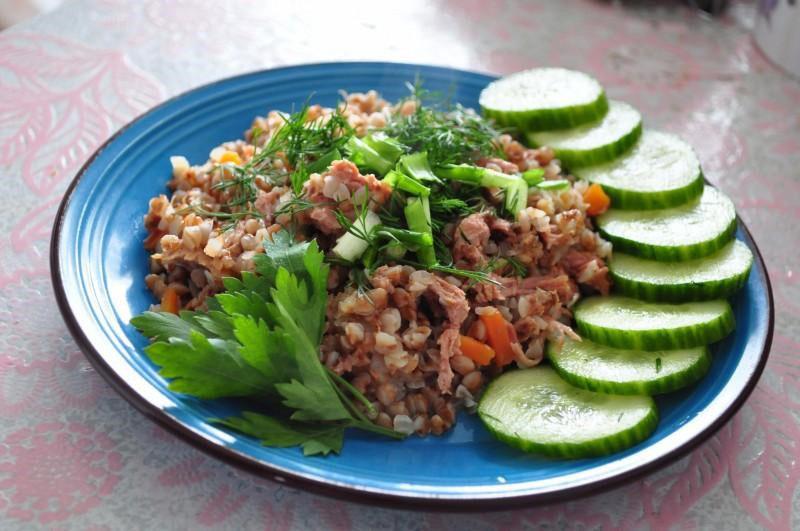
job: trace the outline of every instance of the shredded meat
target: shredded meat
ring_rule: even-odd
[[[369,193],[370,199],[378,205],[383,204],[388,198],[392,192],[391,186],[384,182],[378,179],[372,174],[362,175],[355,164],[346,160],[340,160],[332,163],[328,171],[322,177],[330,177],[345,185],[351,194],[355,194],[366,187]]]
[[[591,286],[604,295],[609,293],[610,288],[610,284],[608,276],[608,269],[603,260],[595,255],[597,253],[585,251],[569,250],[565,255],[561,262],[567,272],[576,278],[580,284]]]
[[[513,234],[512,227],[512,223],[506,219],[490,216],[489,217],[489,227],[492,233],[499,233],[505,236],[510,236]]]
[[[457,266],[473,268],[484,264],[486,260],[483,250],[489,240],[491,231],[489,226],[486,221],[487,215],[482,213],[476,213],[468,216],[459,223],[454,235],[453,258]]]
[[[272,224],[274,212],[277,210],[280,197],[289,189],[285,187],[275,187],[269,191],[259,190],[254,206],[256,210],[257,210],[263,214],[266,224]]]
[[[555,157],[555,153],[550,147],[544,147],[533,149],[526,148],[521,144],[509,135],[501,135],[498,140],[509,162],[513,163],[522,171],[533,168],[546,167]]]
[[[572,299],[577,290],[576,286],[569,276],[561,272],[557,271],[551,274],[540,276],[531,276],[524,278],[502,278],[502,292],[505,297],[513,297],[532,294],[537,290],[543,290],[553,292],[557,294],[560,300],[566,303]]]
[[[439,303],[446,312],[448,321],[447,327],[458,329],[467,317],[469,313],[470,307],[463,290],[438,277],[434,277],[429,289],[438,296]]]
[[[325,234],[330,235],[339,235],[343,234],[344,230],[339,223],[333,211],[330,207],[314,207],[311,211],[309,215],[310,220],[314,223],[315,227]]]
[[[345,159],[333,162],[327,171],[321,174],[313,174],[303,186],[303,195],[309,202],[318,204],[308,212],[300,212],[298,218],[309,223],[326,235],[337,236],[343,234],[344,230],[339,223],[334,213],[337,209],[351,220],[355,218],[356,204],[360,205],[368,199],[370,209],[376,210],[388,199],[392,191],[388,184],[379,180],[372,174],[362,175],[355,164]]]
[[[451,365],[450,361],[452,357],[461,353],[459,346],[459,332],[457,328],[448,328],[441,333],[438,342],[440,353],[439,370],[437,380],[437,384],[441,392],[446,393],[450,392],[451,387],[454,374]]]

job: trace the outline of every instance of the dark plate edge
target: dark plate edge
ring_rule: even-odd
[[[774,332],[774,303],[771,282],[760,250],[743,220],[737,215],[737,222],[751,242],[757,258],[756,265],[766,282],[769,311],[767,333],[758,363],[742,391],[728,409],[695,437],[643,466],[594,483],[546,493],[487,498],[455,498],[406,496],[362,490],[315,480],[283,471],[208,441],[160,409],[147,402],[116,373],[109,366],[84,334],[68,303],[61,274],[58,252],[63,218],[74,190],[85,172],[110,143],[135,123],[165,106],[194,92],[236,79],[249,77],[265,71],[258,70],[226,78],[196,87],[171,97],[135,118],[118,130],[101,145],[82,166],[65,191],[54,220],[50,244],[50,273],[57,305],[71,334],[93,368],[127,401],[148,418],[203,452],[245,471],[286,485],[352,502],[406,509],[418,509],[467,512],[496,511],[566,501],[616,487],[644,476],[687,454],[721,429],[740,408],[754,390],[767,362]],[[329,62],[292,65],[268,70],[285,70],[313,66],[340,64],[363,65],[371,64],[380,65],[392,64],[450,69],[444,66],[409,63],[374,62]],[[482,72],[458,70],[465,72],[487,75]]]

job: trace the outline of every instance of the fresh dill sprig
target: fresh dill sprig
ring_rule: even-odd
[[[400,226],[404,221],[403,211],[405,204],[405,197],[393,189],[393,190],[386,203],[382,204],[377,213],[381,219],[382,223],[394,226]]]
[[[371,303],[372,301],[368,292],[373,288],[367,271],[362,268],[352,268],[349,277],[352,284],[354,285],[359,296],[367,298]]]
[[[292,217],[296,214],[320,206],[334,206],[338,203],[332,202],[320,202],[316,203],[308,200],[301,196],[295,196],[284,202],[282,202],[278,209],[276,209],[274,213],[275,217],[287,214]]]
[[[451,265],[436,264],[436,265],[430,267],[429,270],[451,275],[464,277],[470,280],[474,283],[489,283],[500,286],[500,284],[497,280],[491,277],[491,271],[483,270],[470,270],[458,268]]]
[[[418,103],[415,112],[408,116],[395,114],[384,130],[386,134],[415,151],[426,151],[432,168],[448,164],[469,163],[486,156],[505,157],[496,140],[502,132],[473,111],[458,104],[451,105],[439,95],[424,90],[418,79],[414,85],[408,85],[411,92],[410,98]]]
[[[339,209],[335,208],[333,211],[338,223],[345,232],[349,233],[366,242],[370,247],[376,244],[373,238],[374,232],[374,227],[371,229],[367,229],[367,214],[369,210],[368,205],[370,201],[364,201],[356,206],[357,210],[353,222]]]
[[[504,257],[506,264],[511,270],[512,275],[518,277],[525,278],[528,274],[528,269],[520,260],[515,257],[508,256],[510,257]]]
[[[221,228],[223,232],[234,228],[238,222],[249,217],[260,217],[263,213],[253,210],[221,211],[212,211],[205,208],[201,205],[195,204],[183,208],[176,211],[177,214],[182,215],[192,212],[199,216],[209,218],[215,218],[222,222]]]
[[[302,192],[303,186],[310,176],[309,172],[304,161],[301,160],[290,174],[289,178],[294,195],[299,196]]]
[[[453,262],[453,257],[449,246],[452,242],[445,239],[446,237],[440,234],[435,233],[434,242],[434,249],[438,262],[441,263],[448,264]]]
[[[438,194],[430,197],[429,202],[432,229],[435,233],[441,231],[446,223],[451,220],[462,218],[479,210],[479,201],[472,201],[472,204],[461,198],[457,197],[449,197],[443,194]]]
[[[295,169],[301,163],[306,165],[332,150],[342,148],[352,134],[353,130],[344,114],[345,107],[337,106],[330,114],[318,116],[312,120],[307,119],[311,108],[307,101],[299,112],[286,116],[285,122],[278,131],[282,136],[281,149],[290,165]]]
[[[308,100],[299,111],[282,115],[283,123],[255,153],[249,161],[241,166],[228,163],[217,165],[213,171],[218,171],[222,178],[211,188],[229,192],[230,197],[221,207],[221,211],[239,218],[249,215],[262,215],[252,210],[259,190],[255,179],[261,178],[275,185],[290,183],[295,195],[299,195],[303,185],[310,175],[307,166],[326,154],[341,147],[353,133],[341,106],[337,106],[332,112],[309,120],[310,107]],[[264,132],[257,128],[251,134],[251,141],[255,146]],[[282,157],[289,167],[273,164],[277,157]]]

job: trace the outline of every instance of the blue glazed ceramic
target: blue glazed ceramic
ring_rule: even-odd
[[[323,492],[364,501],[466,509],[491,508],[563,499],[625,481],[675,459],[711,435],[735,412],[753,388],[765,363],[771,338],[773,309],[769,281],[757,248],[742,223],[736,236],[752,248],[756,259],[749,281],[734,302],[737,329],[713,349],[715,359],[708,375],[693,387],[658,400],[661,418],[654,436],[627,451],[601,458],[557,461],[521,453],[494,440],[475,417],[461,413],[456,428],[442,437],[412,438],[398,443],[363,434],[349,433],[341,456],[305,458],[298,449],[263,448],[256,440],[214,427],[205,420],[234,413],[242,404],[231,401],[202,401],[171,393],[141,349],[148,343],[128,322],[154,302],[142,281],[148,271],[148,257],[141,244],[145,236],[142,217],[147,211],[149,198],[164,191],[171,171],[169,156],[181,154],[192,162],[205,161],[210,149],[224,141],[239,138],[255,116],[271,109],[297,109],[311,93],[314,102],[334,106],[340,91],[378,90],[390,101],[408,94],[404,84],[421,75],[428,89],[451,94],[453,100],[477,109],[479,92],[493,77],[481,74],[419,65],[380,63],[337,63],[290,67],[253,73],[217,82],[173,98],[133,122],[102,146],[76,177],[64,199],[55,224],[51,252],[52,275],[60,307],[75,338],[97,370],[140,411],[183,438],[214,455],[263,476]]]

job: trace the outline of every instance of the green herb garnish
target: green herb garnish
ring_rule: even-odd
[[[284,122],[246,164],[239,166],[227,163],[219,165],[213,170],[221,175],[221,180],[213,185],[214,190],[228,191],[230,197],[213,216],[229,222],[223,229],[231,228],[238,220],[251,216],[261,216],[253,207],[258,194],[256,180],[260,178],[275,185],[291,184],[295,195],[299,195],[305,182],[311,173],[325,170],[334,159],[341,157],[340,151],[353,133],[342,109],[337,107],[328,115],[309,120],[310,105],[306,102],[300,111],[282,115]],[[275,159],[281,155],[289,164],[288,168],[275,164]],[[195,205],[190,207],[200,215],[204,215],[201,206]],[[254,144],[263,133],[256,131],[252,140]]]
[[[435,95],[423,89],[418,81],[415,85],[407,84],[413,98],[418,104],[414,113],[408,116],[395,115],[384,130],[386,134],[416,152],[426,152],[429,163],[433,167],[449,164],[470,163],[482,157],[491,156],[504,157],[503,153],[495,140],[502,133],[477,114],[459,105],[450,105]]]
[[[204,399],[230,397],[249,397],[271,407],[270,415],[246,410],[242,416],[213,420],[219,424],[258,438],[267,446],[302,446],[305,455],[337,453],[341,450],[345,428],[356,428],[400,439],[402,434],[374,425],[368,417],[376,412],[363,395],[343,379],[325,367],[319,360],[319,347],[325,325],[328,267],[315,241],[296,244],[287,232],[281,231],[265,247],[265,254],[255,256],[256,273],[243,272],[241,279],[225,279],[226,291],[208,300],[209,313],[182,311],[180,316],[157,312],[146,312],[130,321],[143,333],[156,341],[144,349],[154,363],[160,366],[159,374],[170,379],[169,389]]]

